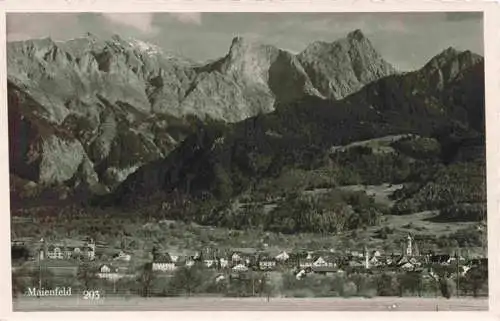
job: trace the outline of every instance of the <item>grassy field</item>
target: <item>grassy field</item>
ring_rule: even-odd
[[[352,143],[345,146],[337,146],[330,149],[333,151],[344,151],[350,148],[357,147],[367,147],[372,149],[374,153],[394,153],[395,151],[391,144],[403,138],[408,137],[408,135],[391,135],[387,136]]]
[[[361,185],[352,185],[340,187],[340,189],[348,191],[356,191],[354,192],[364,191],[368,196],[372,196],[374,198],[375,202],[383,204],[388,206],[392,206],[395,202],[390,198],[393,193],[404,186],[400,184],[383,184],[381,185],[369,185],[365,186]]]
[[[443,299],[439,298],[416,298],[378,297],[369,299],[357,298],[346,299],[342,298],[317,298],[313,299],[279,298],[252,298],[202,298],[198,297],[184,298],[144,298],[134,297],[106,298],[95,301],[89,301],[75,296],[71,297],[45,298],[41,299],[25,297],[15,299],[13,303],[13,311],[112,311],[116,310],[123,311],[488,311],[488,301],[485,297],[480,299],[462,298]]]

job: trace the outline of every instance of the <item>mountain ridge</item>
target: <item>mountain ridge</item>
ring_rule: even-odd
[[[11,174],[27,179],[42,190],[61,183],[68,190],[85,185],[93,192],[111,192],[134,171],[144,165],[167,156],[187,137],[207,123],[220,122],[234,123],[259,115],[273,112],[277,106],[289,104],[308,97],[329,98],[320,92],[302,62],[300,56],[275,47],[235,37],[226,56],[205,65],[194,63],[181,57],[173,57],[154,46],[116,36],[104,40],[91,35],[62,43],[54,42],[51,38],[8,43],[8,65],[9,121],[10,152]],[[345,85],[338,97],[347,96],[376,79],[394,75],[396,71],[387,65],[359,30],[329,44],[341,48],[341,55],[350,62],[340,69],[329,60],[315,72],[328,81],[329,77],[341,77],[345,70],[354,78],[338,82]],[[352,62],[361,57],[363,69],[368,69],[367,75],[354,70]],[[58,166],[54,162],[58,157],[66,160],[67,166]],[[78,150],[78,158],[71,155],[71,150]],[[355,59],[349,60],[351,48]]]
[[[191,191],[182,193],[189,199],[192,195],[195,199],[207,194],[215,195],[227,193],[235,197],[257,182],[260,177],[279,175],[281,168],[302,166],[302,162],[322,162],[332,146],[388,135],[416,134],[438,140],[446,151],[443,161],[457,152],[447,148],[456,135],[460,141],[470,141],[469,137],[484,135],[484,127],[476,123],[467,121],[470,116],[463,118],[463,113],[475,112],[479,119],[484,112],[484,99],[468,99],[457,104],[461,91],[466,90],[473,97],[484,97],[484,65],[481,59],[476,65],[462,64],[462,81],[457,84],[448,81],[441,92],[421,81],[434,71],[424,67],[414,72],[382,78],[366,86],[342,100],[337,101],[308,96],[290,103],[284,103],[271,113],[250,118],[228,127],[209,127],[185,140],[175,152],[166,158],[141,168],[124,181],[114,193],[115,203],[127,207],[134,203],[141,204],[140,197],[149,197],[156,193],[160,200],[169,198],[174,191]],[[222,193],[216,185],[223,184],[228,191]],[[479,152],[477,159],[484,155]]]

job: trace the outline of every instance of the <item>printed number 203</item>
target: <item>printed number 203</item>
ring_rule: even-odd
[[[92,291],[94,290],[87,290],[83,291],[83,299],[88,300],[99,300],[100,298],[100,294],[98,290]]]

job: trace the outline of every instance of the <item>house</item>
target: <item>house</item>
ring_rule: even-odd
[[[407,258],[406,257],[404,254],[397,254],[393,253],[383,258],[382,258],[379,260],[385,261],[385,265],[390,266],[397,266],[398,262],[402,260],[403,258]]]
[[[401,269],[407,271],[411,271],[415,270],[416,266],[412,263],[410,262],[406,262],[398,266]]]
[[[428,263],[433,264],[445,265],[449,265],[450,261],[450,255],[430,255],[428,258]]]
[[[472,267],[468,266],[462,266],[461,269],[461,271],[459,272],[461,276],[465,276],[469,270],[471,270]]]
[[[299,253],[295,255],[294,259],[296,266],[300,269],[311,269],[315,260],[313,257],[313,253],[311,252],[302,252],[304,253]]]
[[[93,240],[94,239],[88,238],[82,245],[78,246],[66,246],[64,251],[65,253],[65,257],[68,259],[73,258],[77,258],[90,260],[94,260],[95,258],[95,244]]]
[[[116,260],[123,261],[127,261],[127,262],[131,260],[131,255],[127,254],[123,251],[120,251],[118,254],[114,255],[113,259]]]
[[[385,257],[382,261],[383,264],[387,266],[392,266],[397,259],[398,258],[395,258],[391,256],[386,256],[388,257]]]
[[[46,253],[40,253],[40,257],[46,257],[50,259],[62,259],[81,258],[89,260],[95,260],[95,242],[91,239],[83,244],[82,246],[68,246],[58,245],[52,244],[47,246],[44,240],[42,238],[41,242],[43,243],[41,251]]]
[[[350,254],[353,257],[361,258],[365,256],[364,255],[362,252],[356,251],[351,251]]]
[[[307,273],[306,272],[305,270],[303,270],[299,271],[296,275],[296,279],[299,280],[300,280],[305,277]]]
[[[190,267],[194,266],[195,263],[197,259],[195,258],[197,257],[192,256],[188,256],[187,258],[186,256],[185,263],[184,261],[186,267]]]
[[[156,271],[163,272],[173,271],[177,268],[175,264],[171,259],[170,255],[168,253],[164,253],[155,258],[152,264],[152,271]]]
[[[63,252],[60,246],[49,245],[47,249],[47,257],[50,259],[63,259]]]
[[[248,267],[242,264],[239,264],[235,266],[232,268],[233,273],[234,272],[246,272],[248,271]]]
[[[299,268],[303,269],[312,268],[314,261],[313,259],[309,259],[305,258],[307,259],[301,260],[299,262]]]
[[[349,267],[358,269],[363,268],[367,267],[366,266],[365,262],[360,258],[358,257],[354,257],[349,261],[348,265]]]
[[[223,275],[219,275],[215,278],[215,282],[218,283],[219,283],[225,280],[227,278]]]
[[[318,274],[327,275],[331,275],[335,274],[338,270],[336,267],[330,266],[313,266],[312,268],[312,272]]]
[[[203,263],[206,267],[211,268],[218,268],[220,264],[219,265],[219,260],[217,251],[211,248],[206,248],[202,251],[198,253],[200,253],[199,258],[198,260]],[[193,259],[196,260],[196,258],[194,255]]]
[[[312,265],[313,270],[315,268],[320,268],[318,267],[324,268],[328,267],[332,268],[336,266],[336,263],[331,259],[327,257],[318,256],[313,262]]]
[[[471,259],[468,263],[469,266],[473,267],[488,266],[488,258],[482,258],[480,259]]]
[[[176,262],[171,261],[173,262],[176,267],[185,267],[189,268],[195,265],[197,261],[192,257],[194,256],[180,256]]]
[[[230,259],[233,265],[240,263],[250,264],[250,258],[256,253],[256,249],[252,248],[237,248],[232,250],[232,253]]]
[[[252,264],[252,260],[255,260],[255,256],[253,255],[240,252],[233,252],[230,259],[232,267],[233,266],[235,266],[239,264],[243,264],[247,266],[249,266]]]
[[[116,267],[106,264],[104,264],[99,267],[97,274],[97,278],[98,277],[102,279],[112,280],[116,280],[120,278],[120,273],[119,275],[118,270]]]
[[[234,252],[231,256],[231,261],[236,264],[243,261],[242,255],[240,253]]]
[[[81,250],[78,248],[69,247],[60,245],[52,245],[54,246],[49,246],[47,250],[47,257],[51,258],[52,259],[71,259],[75,255],[80,254]]]
[[[227,259],[223,258],[219,258],[219,265],[221,269],[224,269],[229,267],[229,261]]]
[[[198,251],[197,251],[191,256],[190,256],[194,261],[198,261],[202,260],[202,252]]]
[[[421,264],[417,258],[415,257],[410,257],[408,261],[416,267],[419,267]]]
[[[379,258],[381,257],[372,256],[368,261],[368,262],[370,265],[371,266],[380,266],[384,264],[384,262]]]
[[[258,259],[258,266],[260,270],[273,270],[276,266],[277,263],[275,258],[273,258],[269,256],[264,256]]]
[[[304,254],[299,252],[300,253],[294,252],[289,252],[291,253],[287,253],[289,257],[287,261],[286,262],[286,266],[290,267],[290,268],[299,266],[299,262],[305,258]]]
[[[394,262],[394,264],[395,266],[400,269],[407,271],[411,271],[415,270],[416,267],[418,262],[413,258],[408,258],[407,256],[403,256]]]
[[[276,261],[282,263],[286,262],[290,257],[290,255],[285,251],[282,252],[275,257]]]
[[[209,268],[213,268],[217,267],[217,264],[219,262],[215,259],[204,259],[203,262],[204,265]]]

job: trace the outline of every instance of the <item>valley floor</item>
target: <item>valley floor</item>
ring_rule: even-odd
[[[107,298],[96,301],[86,301],[79,298],[71,297],[44,298],[40,299],[28,297],[14,298],[13,307],[14,311],[109,311],[117,310],[138,311],[488,311],[488,298],[456,298],[446,299],[442,298],[390,297],[377,297],[368,299],[362,298],[270,298],[268,302],[267,298],[210,298],[206,297],[176,298],[145,298],[133,297]]]

